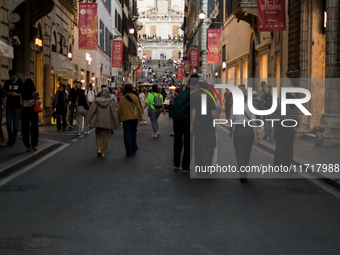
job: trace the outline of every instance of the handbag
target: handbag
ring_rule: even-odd
[[[52,115],[53,119],[57,119],[57,111],[55,109],[52,113]]]
[[[34,105],[34,112],[38,113],[43,111],[38,101],[39,100],[35,100]]]
[[[125,95],[125,98],[135,106],[135,116],[138,116],[138,108],[137,107],[129,95]]]

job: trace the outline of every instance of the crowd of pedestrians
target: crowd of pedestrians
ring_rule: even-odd
[[[57,131],[60,132],[68,127],[71,129],[75,128],[75,118],[78,135],[89,134],[90,128],[95,128],[95,142],[98,157],[106,157],[110,132],[122,126],[124,134],[124,141],[126,156],[130,157],[136,155],[138,150],[137,139],[137,130],[138,124],[145,125],[147,116],[150,117],[152,132],[151,138],[158,138],[160,134],[158,119],[162,113],[166,115],[165,102],[169,105],[169,116],[173,121],[173,132],[169,135],[174,136],[173,157],[174,170],[179,170],[180,166],[183,172],[189,172],[193,149],[194,153],[195,165],[203,166],[212,164],[216,142],[216,128],[212,126],[213,119],[219,118],[220,105],[216,104],[215,100],[209,97],[206,103],[206,115],[199,114],[202,108],[201,96],[206,93],[205,88],[210,86],[204,81],[199,81],[198,74],[192,74],[186,81],[182,88],[178,88],[167,93],[164,88],[160,89],[156,84],[152,86],[133,88],[132,84],[126,84],[116,89],[102,85],[99,94],[91,83],[86,91],[82,89],[82,82],[74,81],[72,87],[58,83],[57,91],[53,98],[53,110],[57,120],[56,124]],[[15,146],[18,132],[19,119],[21,114],[21,129],[23,144],[27,151],[37,150],[39,138],[38,115],[41,103],[40,95],[31,79],[27,79],[24,83],[16,77],[16,72],[10,69],[9,74],[10,78],[0,90],[1,117],[6,117],[8,136],[7,146]],[[229,129],[229,134],[233,139],[233,144],[238,167],[249,166],[252,145],[258,143],[258,128],[247,125],[235,125]],[[294,128],[287,128],[277,125],[275,129],[276,142],[275,165],[288,165],[292,162],[293,152]],[[247,91],[244,85],[238,85],[244,96],[244,115],[233,115],[233,98],[229,89],[225,92],[223,100],[226,119],[238,124],[252,120],[251,126],[258,126],[255,120],[261,119],[261,116],[256,116],[249,110],[247,102]],[[254,108],[260,110],[271,108],[272,104],[271,87],[262,81],[260,92],[253,91],[252,99]],[[285,117],[294,120],[298,118],[298,111],[295,106],[289,106]],[[263,140],[271,139],[271,127],[266,125],[266,116],[262,116],[265,133]],[[280,104],[269,118],[282,119]],[[1,146],[6,142],[1,127],[0,132]],[[240,182],[246,182],[247,174],[241,174]],[[293,98],[289,93],[288,98]],[[194,146],[190,143],[194,140]]]

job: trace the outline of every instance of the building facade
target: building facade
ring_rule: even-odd
[[[156,59],[168,59],[172,58],[177,60],[182,52],[183,30],[180,28],[183,22],[184,12],[184,0],[138,0],[139,11],[139,23],[142,24],[142,28],[138,33],[138,37],[139,43],[143,48],[140,56],[146,55],[147,58]]]

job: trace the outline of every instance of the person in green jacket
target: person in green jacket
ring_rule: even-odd
[[[148,105],[149,107],[148,113],[149,113],[152,126],[154,133],[151,137],[159,137],[159,132],[158,123],[157,121],[163,109],[163,114],[165,115],[166,113],[163,101],[163,97],[159,92],[159,90],[158,85],[153,85],[152,88],[152,92],[148,94],[148,96],[145,102],[144,110]]]

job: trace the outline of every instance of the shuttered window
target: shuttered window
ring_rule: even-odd
[[[105,34],[104,28],[104,24],[102,20],[100,20],[100,31],[99,29],[100,35],[100,47],[104,49],[105,45],[104,47],[104,32]]]
[[[288,46],[288,71],[295,71],[300,70],[300,43],[301,39],[300,37],[301,15],[301,5],[300,1],[293,0],[289,0],[288,10],[289,20]]]

